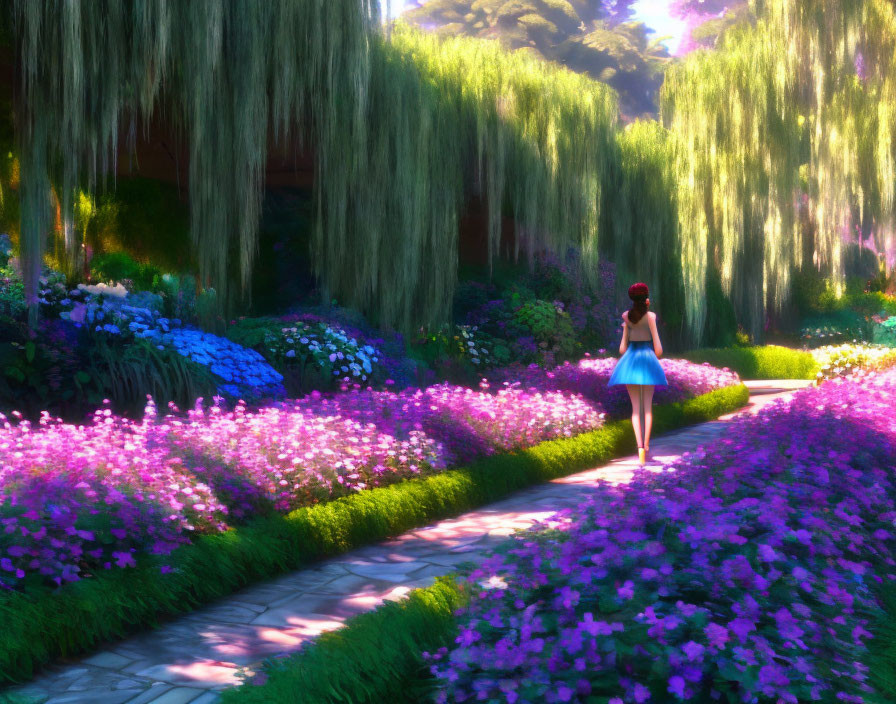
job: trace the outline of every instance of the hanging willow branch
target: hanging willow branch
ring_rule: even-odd
[[[346,302],[369,312],[381,323],[408,329],[447,318],[456,277],[458,220],[472,174],[480,173],[490,213],[489,252],[497,252],[502,212],[509,209],[518,224],[518,243],[532,253],[536,247],[580,246],[595,261],[600,191],[617,113],[613,92],[585,78],[521,55],[504,53],[496,44],[471,40],[440,41],[400,25],[387,42],[380,34],[375,0],[190,0],[98,0],[88,3],[59,0],[16,0],[15,15],[22,72],[24,124],[20,144],[24,175],[22,233],[31,297],[47,227],[45,196],[49,177],[57,185],[64,219],[71,220],[73,192],[85,179],[91,188],[113,168],[120,125],[139,119],[145,126],[157,109],[167,112],[189,146],[191,231],[203,280],[224,298],[230,280],[246,287],[254,258],[269,137],[308,139],[315,148],[317,215],[312,249],[323,286]]]
[[[802,195],[809,197],[809,211],[817,231],[812,264],[836,280],[843,280],[842,245],[860,233],[873,236],[878,252],[892,246],[894,221],[896,73],[896,18],[893,5],[886,0],[767,0],[754,2],[757,24],[728,32],[718,51],[697,51],[668,73],[662,95],[662,119],[676,137],[681,155],[677,162],[682,260],[689,323],[694,337],[699,337],[705,316],[704,289],[708,266],[717,266],[741,321],[754,336],[761,337],[768,307],[780,308],[788,296],[791,270],[803,264],[797,205]]]
[[[360,107],[370,70],[369,50],[372,28],[378,25],[378,6],[374,0],[193,0],[184,3],[161,0],[16,0],[12,6],[21,71],[19,147],[23,173],[21,233],[27,295],[34,309],[40,263],[48,230],[49,182],[56,184],[64,221],[71,222],[75,187],[95,188],[115,167],[120,127],[140,118],[145,128],[155,110],[166,111],[189,146],[191,232],[198,256],[201,277],[225,298],[230,280],[238,280],[245,290],[255,252],[269,130],[278,138],[294,133],[342,150],[364,149]],[[356,139],[340,142],[333,129],[352,130]],[[352,113],[339,123],[331,117],[340,110]]]
[[[716,267],[743,323],[758,338],[769,306],[780,307],[788,295],[790,271],[803,264],[797,202],[805,195],[816,230],[814,266],[842,278],[841,244],[855,226],[881,250],[892,243],[896,206],[896,20],[889,0],[754,0],[757,23],[729,31],[717,52],[698,51],[670,71],[662,94],[664,127],[643,122],[617,134],[615,94],[604,86],[521,53],[506,53],[495,43],[471,39],[440,39],[397,24],[388,40],[381,34],[376,0],[90,0],[15,0],[12,6],[21,75],[18,136],[22,168],[21,243],[29,301],[35,309],[40,260],[51,221],[50,186],[57,192],[65,231],[69,231],[76,187],[96,188],[115,167],[118,134],[163,112],[189,147],[191,231],[203,282],[230,301],[246,288],[254,258],[268,144],[290,137],[312,144],[316,158],[313,264],[326,291],[371,315],[379,324],[409,329],[446,319],[456,279],[458,220],[471,189],[484,197],[489,212],[489,253],[497,254],[503,215],[515,218],[517,252],[580,247],[587,272],[596,271],[599,230],[626,275],[683,291],[693,340],[704,330],[707,271]],[[675,260],[681,283],[662,272]]]

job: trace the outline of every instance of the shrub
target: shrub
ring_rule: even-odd
[[[90,262],[91,279],[98,281],[109,281],[113,283],[117,283],[127,280],[133,280],[137,275],[141,265],[125,252],[111,252],[94,256]]]
[[[291,326],[267,331],[264,337],[265,357],[279,369],[288,371],[297,376],[299,381],[293,385],[297,390],[306,392],[316,388],[325,388],[333,384],[334,377],[339,380],[375,384],[385,381],[385,376],[379,364],[379,351],[350,336],[342,329],[323,323],[306,323],[298,321]]]
[[[817,377],[819,381],[880,370],[896,365],[896,349],[883,346],[854,344],[846,344],[837,346],[830,346],[814,349],[812,353],[819,367]]]
[[[492,338],[497,353],[523,363],[534,362],[550,365],[579,356],[583,349],[595,351],[606,344],[616,333],[618,318],[613,304],[615,293],[615,270],[611,263],[601,262],[597,274],[591,278],[581,271],[577,253],[571,252],[562,258],[542,251],[535,256],[533,268],[525,274],[518,273],[501,286],[473,281],[465,282],[458,287],[454,301],[454,315],[458,323],[478,330],[478,335]]]
[[[13,252],[11,240],[8,234],[2,233],[0,236],[0,268],[6,267],[8,264],[10,259],[13,255]]]
[[[694,350],[683,353],[682,357],[693,362],[708,363],[715,367],[731,369],[744,379],[815,379],[818,365],[810,352],[769,345],[761,347],[749,347],[711,348]]]
[[[872,335],[872,341],[874,344],[892,348],[896,347],[896,314],[875,324]]]
[[[833,313],[805,318],[801,326],[800,336],[804,343],[811,346],[841,342],[851,340],[866,341],[870,336],[871,327],[867,318],[852,309],[846,308]]]
[[[510,360],[512,353],[506,342],[493,336],[474,325],[459,325],[453,329],[422,330],[420,335],[412,342],[411,354],[436,371],[439,377],[458,383],[474,385],[480,380],[483,370],[505,364]]]

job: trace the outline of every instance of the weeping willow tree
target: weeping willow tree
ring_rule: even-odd
[[[315,260],[322,278],[354,306],[376,299],[381,320],[406,328],[447,318],[456,280],[458,219],[465,200],[472,192],[484,199],[488,210],[488,252],[493,259],[499,251],[502,215],[512,215],[516,230],[516,253],[534,254],[539,248],[564,249],[571,245],[581,249],[587,272],[596,272],[600,190],[610,158],[617,111],[614,93],[603,85],[520,53],[506,53],[497,43],[467,38],[441,39],[400,24],[393,28],[391,42],[374,45],[364,124],[368,125],[368,150],[359,154],[342,154],[343,161],[327,164],[326,180],[340,180],[340,187],[325,187],[315,241]]]
[[[27,294],[35,312],[36,285],[50,220],[50,185],[55,185],[65,223],[72,222],[74,196],[79,185],[97,188],[113,170],[121,136],[133,146],[139,124],[144,130],[156,114],[167,116],[189,146],[189,175],[191,230],[203,279],[224,295],[232,278],[246,285],[255,248],[268,139],[286,138],[292,131],[320,146],[322,153],[364,149],[358,96],[364,94],[369,76],[370,31],[377,21],[378,5],[372,0],[319,0],[300,3],[246,0],[179,2],[127,0],[98,0],[87,3],[58,0],[16,0],[12,7],[21,78],[18,137],[21,160],[21,249]]]
[[[633,281],[644,281],[650,287],[652,304],[670,328],[679,334],[682,320],[680,312],[681,282],[679,263],[681,255],[678,234],[678,220],[674,163],[676,158],[674,141],[671,134],[655,121],[640,120],[629,124],[616,134],[614,160],[603,192],[601,249],[616,265],[619,302],[624,305],[629,302],[625,292]]]
[[[406,329],[447,318],[456,277],[458,217],[470,188],[482,192],[490,213],[489,252],[497,252],[502,214],[509,210],[517,222],[517,246],[531,253],[542,247],[580,246],[587,262],[596,259],[600,191],[618,110],[613,92],[585,78],[477,40],[438,40],[398,25],[386,41],[379,32],[378,3],[373,0],[199,0],[188,2],[157,0],[16,0],[12,6],[21,77],[18,136],[21,159],[21,249],[28,298],[35,312],[37,278],[52,218],[50,192],[57,193],[66,233],[72,233],[74,195],[79,188],[97,189],[115,172],[119,141],[133,149],[137,132],[160,116],[172,123],[189,151],[190,229],[203,282],[217,289],[220,300],[246,289],[255,250],[268,144],[296,136],[314,150],[316,219],[312,246],[316,270],[326,291],[373,315],[380,323]]]
[[[679,200],[679,225],[688,323],[694,337],[700,339],[706,313],[704,293],[708,269],[715,266],[742,322],[754,337],[761,338],[768,309],[779,310],[788,298],[791,271],[803,265],[804,237],[814,230],[812,266],[842,282],[842,247],[857,230],[881,251],[892,244],[894,221],[896,98],[896,20],[892,3],[885,1],[767,0],[753,3],[757,23],[727,31],[718,52],[699,51],[668,72],[661,99],[662,119],[677,141],[676,177]],[[812,229],[803,228],[799,214],[804,196]]]

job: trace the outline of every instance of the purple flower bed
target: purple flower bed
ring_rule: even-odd
[[[870,692],[864,660],[870,620],[880,611],[870,586],[896,578],[894,543],[896,519],[896,427],[891,420],[896,393],[896,370],[862,380],[836,381],[798,393],[790,404],[779,403],[755,416],[735,420],[724,440],[682,458],[672,472],[641,471],[626,488],[601,487],[579,510],[558,515],[545,529],[520,534],[469,576],[472,604],[460,613],[460,634],[453,649],[432,655],[442,701],[571,702],[755,702],[864,702]]]
[[[608,382],[617,361],[615,357],[584,358],[578,362],[568,362],[549,370],[536,365],[510,367],[489,373],[489,380],[494,385],[504,384],[522,389],[544,391],[562,391],[582,394],[585,398],[600,404],[608,416],[615,418],[628,416],[631,412],[630,400],[625,386],[608,387]],[[697,364],[679,359],[661,359],[662,364],[669,386],[655,388],[654,403],[659,404],[678,402],[721,388],[740,383],[738,375],[727,369],[719,369],[706,364]]]
[[[256,515],[289,510],[369,488],[439,471],[484,455],[527,447],[546,440],[574,435],[601,427],[604,414],[600,403],[563,391],[508,388],[491,391],[484,382],[482,391],[442,384],[423,389],[407,389],[397,393],[360,390],[331,395],[315,393],[298,400],[252,411],[239,403],[235,409],[197,407],[185,415],[157,415],[152,404],[141,422],[132,421],[102,409],[86,426],[64,424],[45,415],[37,426],[0,415],[0,588],[26,588],[29,582],[71,582],[105,569],[133,565],[139,553],[167,554],[198,532],[215,532]],[[696,364],[681,373],[705,373]]]

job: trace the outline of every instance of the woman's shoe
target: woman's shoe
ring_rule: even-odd
[[[646,463],[646,452],[645,448],[639,448],[638,451],[639,461],[639,465],[644,466]]]

